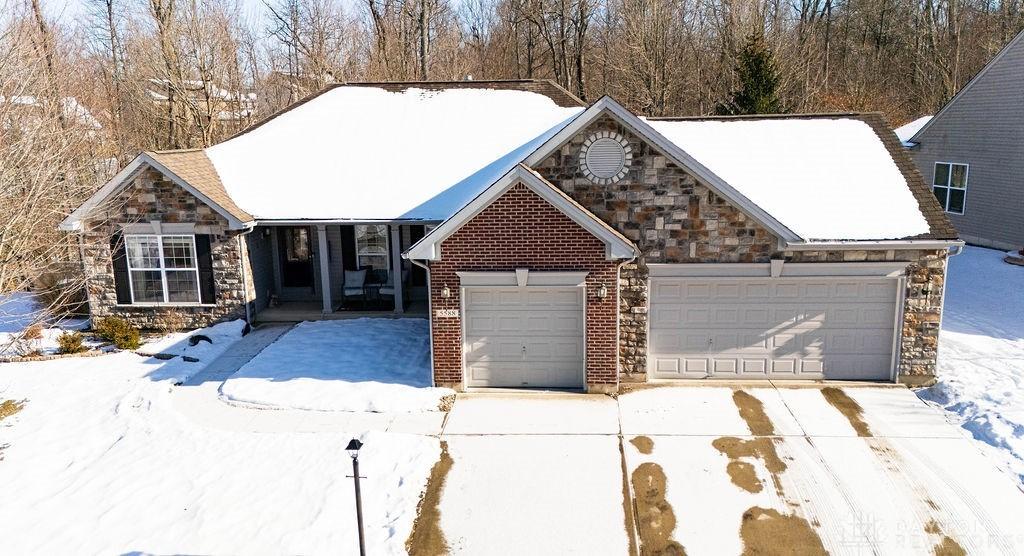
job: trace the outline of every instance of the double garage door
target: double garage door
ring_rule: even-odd
[[[856,277],[819,279],[803,278],[703,278],[652,278],[651,285],[649,364],[652,378],[770,378],[887,380],[891,378],[898,281],[893,279]]]
[[[466,385],[470,387],[577,388],[584,384],[584,300],[582,287],[466,287],[464,295],[464,349]]]

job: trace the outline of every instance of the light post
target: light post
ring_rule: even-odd
[[[353,438],[347,446],[346,450],[352,458],[353,473],[355,494],[357,522],[358,528],[359,550],[360,556],[366,555],[363,527],[363,522],[361,502],[359,465],[358,460],[358,453],[363,444],[360,440]]]

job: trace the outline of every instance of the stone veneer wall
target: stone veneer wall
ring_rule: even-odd
[[[90,312],[93,317],[118,316],[141,328],[162,328],[170,324],[190,328],[198,328],[217,322],[245,317],[244,304],[247,297],[240,269],[245,252],[239,250],[238,231],[229,231],[226,219],[200,200],[155,170],[148,170],[140,175],[120,193],[107,201],[102,211],[84,224],[82,239],[83,262],[88,279],[87,284]],[[137,307],[117,304],[110,245],[111,236],[125,224],[150,222],[156,220],[166,223],[192,223],[196,225],[195,234],[210,234],[216,298],[216,306],[195,306]],[[249,288],[252,291],[252,279],[248,276]],[[248,299],[253,298],[250,290]]]
[[[537,171],[636,244],[642,254],[636,262],[622,265],[620,276],[620,365],[623,381],[646,381],[647,356],[648,263],[748,262],[767,262],[778,245],[774,235],[695,180],[692,176],[612,119],[607,117],[598,120],[536,166]],[[632,149],[633,157],[626,177],[613,185],[595,185],[580,172],[579,156],[581,145],[593,133],[606,130],[617,132],[627,139]]]
[[[597,299],[596,292],[602,284],[609,286],[615,284],[618,262],[606,260],[604,243],[596,238],[524,185],[518,184],[502,195],[443,242],[441,246],[441,259],[430,264],[431,306],[432,310],[460,309],[460,280],[456,273],[460,271],[514,271],[517,267],[540,271],[589,271],[586,280],[586,382],[589,391],[616,391],[618,378],[616,335],[616,296]],[[463,383],[462,348],[462,331],[459,318],[435,317],[431,319],[435,384],[459,389]],[[440,292],[446,284],[453,293],[449,299],[442,298]]]
[[[619,341],[621,380],[627,382],[646,381],[647,361],[648,263],[763,263],[782,255],[795,262],[869,260],[905,260],[914,262],[909,270],[900,361],[900,375],[934,375],[936,347],[944,268],[944,253],[912,251],[778,253],[778,240],[772,233],[699,183],[689,174],[610,117],[604,117],[577,135],[536,166],[536,170],[603,220],[613,226],[636,244],[643,254],[636,262],[621,266],[620,278]],[[607,130],[621,134],[630,143],[633,155],[627,176],[615,185],[595,185],[580,172],[579,155],[582,143],[593,133]],[[924,284],[931,284],[931,294],[922,293]]]

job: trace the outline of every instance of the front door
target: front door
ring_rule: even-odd
[[[282,286],[288,288],[307,288],[312,291],[314,287],[313,262],[310,233],[310,229],[306,227],[284,227],[279,229],[278,235]]]

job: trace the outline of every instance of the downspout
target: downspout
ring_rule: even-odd
[[[948,288],[948,264],[950,258],[959,255],[963,252],[964,243],[962,241],[948,249],[948,254],[943,263],[943,279],[942,290],[939,309],[940,315],[939,323],[940,327],[940,335],[945,309],[945,301]],[[937,375],[939,356],[937,347],[936,350],[936,377]]]
[[[245,313],[245,321],[251,328],[252,324],[252,316],[250,307],[250,303],[247,298],[248,292],[248,282],[245,269],[246,264],[249,254],[247,248],[244,252],[246,257],[242,257],[243,251],[242,238],[253,231],[256,227],[249,227],[237,235],[236,239],[238,246],[240,258],[240,271],[243,287],[243,302]]]
[[[411,262],[411,263],[424,269],[426,273],[427,279],[428,297],[427,295],[428,305],[428,319],[430,351],[431,386],[436,386],[434,367],[434,349],[432,323],[432,298],[431,275],[429,266],[419,262],[417,260],[407,257],[403,252],[402,257]]]

